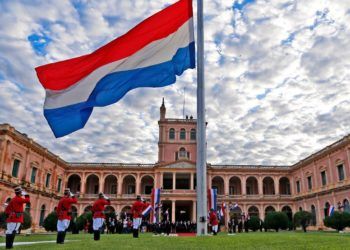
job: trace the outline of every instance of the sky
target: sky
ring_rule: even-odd
[[[289,165],[293,164],[350,133],[350,0],[204,0],[206,109],[207,131],[207,161],[213,164]],[[176,1],[172,0],[22,0],[0,0],[0,123],[8,123],[68,162],[101,162],[156,163],[158,153],[158,131],[159,107],[164,96],[168,118],[183,118],[183,104],[185,99],[185,114],[196,116],[196,70],[188,70],[171,86],[156,89],[142,88],[131,91],[118,103],[102,108],[95,108],[85,128],[62,138],[56,140],[43,115],[45,92],[38,80],[34,70],[37,66],[90,53],[104,44],[125,33],[144,19]]]

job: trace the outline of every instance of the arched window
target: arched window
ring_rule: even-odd
[[[311,216],[312,214],[311,220],[311,224],[312,226],[316,226],[316,209],[314,205],[311,205]]]
[[[39,226],[42,226],[45,218],[45,214],[46,206],[44,205],[41,206],[40,215],[39,222]]]
[[[192,140],[196,140],[196,130],[195,129],[191,129],[190,135],[190,139]]]
[[[187,154],[186,153],[186,149],[184,148],[180,148],[179,153],[180,158],[186,158]]]
[[[175,129],[173,128],[172,127],[169,131],[169,139],[173,140],[174,138],[175,140]]]
[[[186,138],[186,131],[183,127],[180,131],[180,140],[185,140]]]

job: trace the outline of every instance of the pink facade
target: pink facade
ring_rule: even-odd
[[[160,109],[158,162],[153,164],[93,163],[69,163],[45,149],[28,137],[7,124],[0,125],[0,201],[2,205],[8,198],[13,196],[13,187],[19,184],[25,187],[31,195],[31,206],[27,209],[31,212],[35,228],[39,226],[41,220],[56,206],[64,188],[69,187],[73,192],[80,191],[81,197],[78,204],[74,208],[78,214],[89,208],[97,196],[98,192],[102,191],[111,198],[112,203],[110,208],[118,212],[128,210],[136,195],[141,195],[149,199],[151,188],[156,187],[162,188],[161,199],[165,207],[170,209],[172,220],[196,220],[196,171],[195,167],[196,157],[196,120],[191,117],[184,119],[166,119],[166,109],[163,103]],[[325,206],[333,205],[341,210],[343,205],[347,208],[350,197],[350,135],[342,139],[292,166],[258,166],[222,165],[208,164],[208,187],[215,187],[218,191],[218,204],[238,203],[239,207],[234,213],[244,212],[264,218],[266,212],[274,210],[294,213],[300,209],[312,212],[315,220],[313,223],[317,228],[322,227]]]

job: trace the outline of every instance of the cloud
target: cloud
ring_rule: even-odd
[[[205,57],[208,158],[208,162],[234,164],[270,164],[285,165],[294,163],[349,133],[350,129],[349,115],[350,76],[348,72],[350,54],[350,4],[345,1],[325,1],[277,0],[245,1],[214,0],[205,2]],[[167,117],[182,118],[184,87],[186,100],[185,113],[196,115],[196,72],[192,70],[186,71],[173,86],[156,89],[147,88],[130,91],[119,103],[103,108],[95,108],[90,120],[84,129],[61,139],[54,138],[42,114],[42,107],[45,93],[37,79],[34,70],[36,66],[89,53],[102,45],[123,34],[139,22],[172,2],[167,0],[113,0],[87,1],[83,0],[63,1],[16,1],[0,1],[0,52],[0,123],[9,123],[67,161],[126,162],[153,163],[157,161],[157,152],[159,108],[162,97],[166,97]]]

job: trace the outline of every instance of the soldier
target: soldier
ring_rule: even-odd
[[[218,227],[218,221],[216,212],[212,207],[211,209],[210,215],[209,217],[210,223],[212,227],[212,231],[214,235],[217,235]]]
[[[61,198],[58,204],[57,209],[58,220],[57,223],[57,244],[64,244],[65,237],[66,235],[66,231],[69,226],[71,218],[71,208],[72,204],[77,203],[77,199],[74,194],[71,193],[69,188],[64,190],[64,197]],[[79,197],[79,193],[77,193],[76,196]]]
[[[99,194],[99,198],[95,201],[92,208],[93,216],[93,222],[94,240],[96,241],[100,240],[100,237],[101,229],[103,225],[105,219],[104,210],[105,206],[111,204],[110,199],[101,192]]]
[[[7,227],[6,234],[6,249],[8,249],[13,248],[13,244],[15,236],[24,220],[23,215],[23,204],[28,203],[30,203],[30,198],[28,194],[20,187],[17,187],[14,189],[15,193],[15,197],[11,199],[11,200],[8,204],[5,210]],[[22,198],[23,195],[26,198]]]
[[[133,216],[133,236],[134,238],[138,238],[139,228],[140,224],[141,224],[143,208],[144,208],[144,205],[141,201],[141,197],[139,196],[137,196],[136,200],[133,204],[131,210],[131,212]]]

